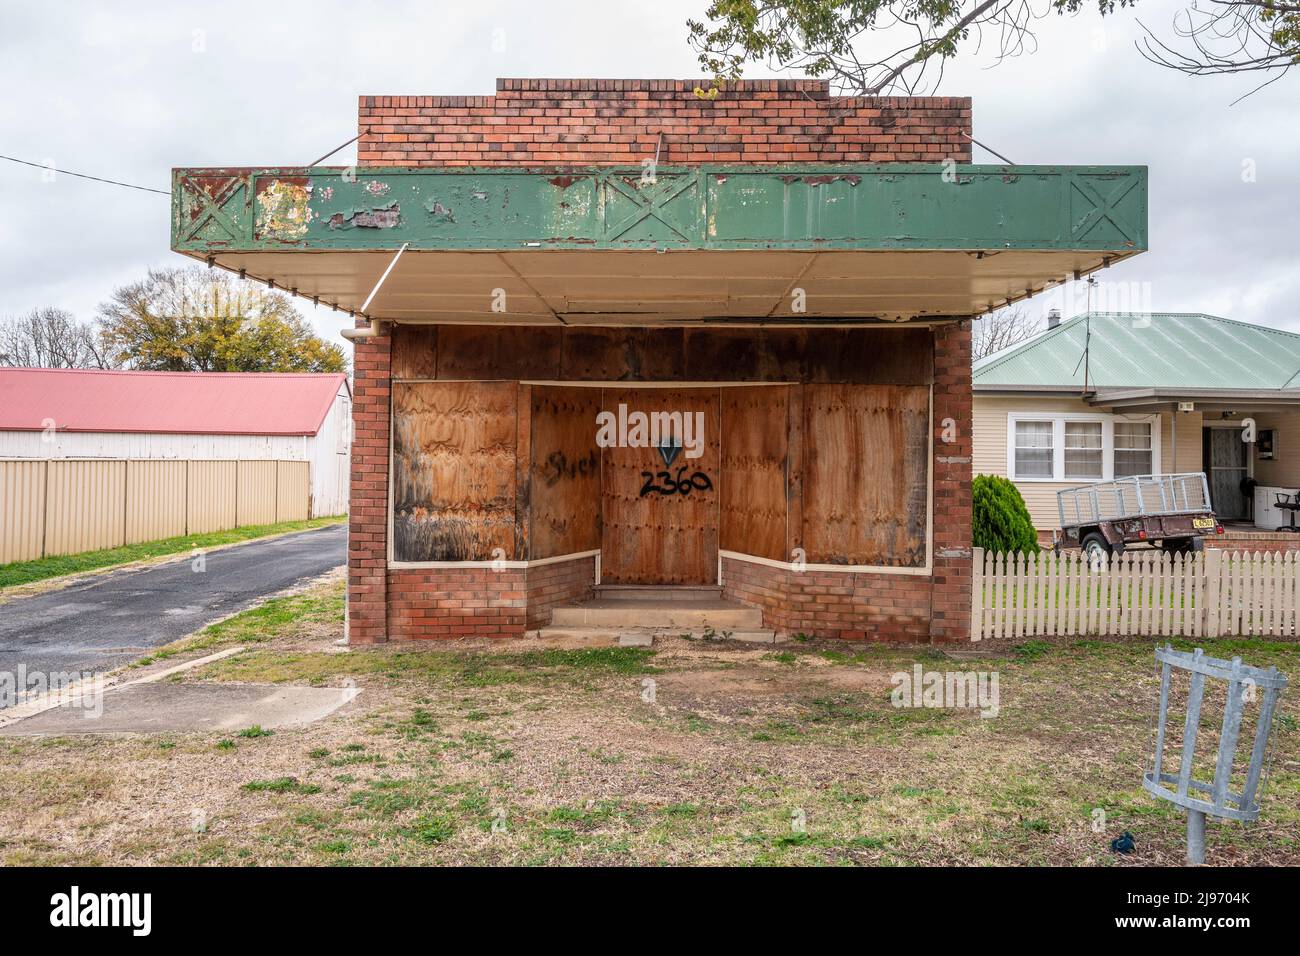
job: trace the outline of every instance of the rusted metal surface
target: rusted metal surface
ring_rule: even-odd
[[[173,171],[172,249],[192,253],[275,250],[393,250],[408,242],[412,250],[510,250],[532,248],[726,249],[1089,250],[1127,254],[1147,249],[1147,174],[1146,167],[933,165],[929,164],[733,166],[659,167],[655,176],[643,178],[642,171],[605,168],[275,168],[177,169]]]

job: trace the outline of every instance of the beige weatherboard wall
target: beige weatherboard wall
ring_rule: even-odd
[[[1010,453],[1015,420],[1095,421],[1103,423],[1103,436],[1113,436],[1113,425],[1118,422],[1151,422],[1153,430],[1152,472],[1193,472],[1201,470],[1201,435],[1202,417],[1199,412],[1180,413],[1175,427],[1172,411],[1153,414],[1121,413],[1090,405],[1080,398],[1036,395],[983,395],[977,392],[973,404],[973,475],[985,474],[1012,478],[1026,501],[1034,526],[1041,532],[1060,528],[1056,494],[1060,490],[1088,484],[1086,479],[1061,479],[1025,478],[1013,475]],[[1103,481],[1113,473],[1113,440],[1102,445]],[[1176,426],[1177,448],[1175,453],[1173,437]]]
[[[171,537],[307,518],[311,507],[311,486],[308,461],[261,461],[63,460],[0,460],[0,564],[98,550]]]

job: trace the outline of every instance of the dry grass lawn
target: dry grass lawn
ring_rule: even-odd
[[[0,740],[0,861],[9,864],[841,864],[1140,865],[1181,863],[1184,838],[1182,814],[1146,795],[1140,785],[1157,683],[1150,642],[1061,641],[980,646],[981,659],[955,660],[929,648],[854,647],[800,642],[777,649],[669,638],[648,649],[561,647],[530,642],[403,645],[347,652],[335,644],[341,634],[340,584],[335,579],[227,622],[157,656],[156,668],[233,643],[248,650],[173,679],[360,686],[358,700],[316,725],[259,736],[197,734]],[[1263,820],[1256,825],[1210,824],[1209,859],[1216,864],[1300,864],[1300,712],[1294,687],[1280,714]],[[894,708],[890,675],[920,662],[927,670],[998,671],[1001,711],[989,720],[972,710]],[[1277,666],[1300,680],[1300,643],[1205,641],[1207,653]],[[1109,852],[1109,841],[1128,829],[1138,849],[1126,858]],[[1093,829],[1096,809],[1106,812],[1102,833]]]

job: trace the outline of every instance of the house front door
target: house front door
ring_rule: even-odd
[[[1237,427],[1204,429],[1204,456],[1213,509],[1220,519],[1233,520],[1247,518],[1247,501],[1241,485],[1248,472],[1247,461],[1247,444],[1243,442],[1241,429]]]

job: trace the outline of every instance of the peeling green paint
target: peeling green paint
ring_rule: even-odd
[[[298,239],[307,234],[313,213],[310,207],[311,185],[305,186],[293,181],[277,179],[271,182],[262,190],[257,193],[258,207],[256,223],[257,234],[267,239],[282,240]]]
[[[643,181],[640,170],[587,167],[556,169],[512,168],[363,169],[262,169],[178,169],[173,178],[172,248],[197,253],[281,248],[363,250],[416,249],[627,248],[774,249],[1069,250],[1131,253],[1147,249],[1147,171],[1145,167],[886,165],[802,165],[661,167],[652,181]]]

